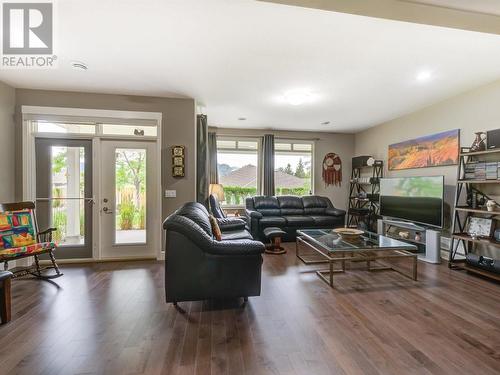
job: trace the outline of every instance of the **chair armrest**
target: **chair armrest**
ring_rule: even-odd
[[[52,232],[58,231],[57,230],[57,228],[52,227],[42,231],[41,231],[37,233],[38,241],[41,242],[51,242],[52,240]]]
[[[344,216],[345,216],[346,212],[346,211],[340,209],[334,208],[327,208],[325,211],[326,215],[339,217]]]
[[[248,255],[258,255],[264,253],[265,249],[265,246],[262,242],[249,240],[234,240],[232,241],[229,240],[225,241],[212,241],[212,244],[206,250],[206,252],[215,255],[233,256]]]
[[[234,217],[229,217],[227,218],[217,218],[217,221],[221,231],[229,231],[234,230],[245,229],[246,225],[246,223],[243,219]]]
[[[246,209],[245,212],[247,217],[259,219],[261,219],[263,216],[260,212]]]

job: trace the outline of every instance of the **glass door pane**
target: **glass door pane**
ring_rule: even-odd
[[[146,149],[134,149],[116,148],[115,153],[115,205],[116,209],[115,218],[115,244],[129,244],[146,243]]]
[[[85,244],[85,238],[84,234],[85,226],[85,217],[84,213],[85,207],[85,193],[84,189],[85,173],[85,151],[84,147],[51,146],[51,186],[52,196],[51,205],[52,209],[51,216],[51,226],[58,228],[54,235],[55,239],[61,246],[79,244]]]
[[[92,141],[86,140],[36,138],[35,142],[36,164],[36,203],[38,223],[41,231],[53,226],[57,229],[52,238],[60,245],[57,251],[58,258],[92,258]]]

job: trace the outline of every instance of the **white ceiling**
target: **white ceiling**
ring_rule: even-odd
[[[449,8],[454,9],[462,10],[472,12],[497,15],[500,15],[500,0],[404,0],[402,1],[421,3]]]
[[[263,128],[354,132],[400,116],[475,87],[500,79],[500,36],[463,31],[247,0],[122,0],[118,2],[111,0],[66,0],[57,2],[57,51],[59,66],[56,70],[0,71],[0,79],[16,87],[160,96],[177,95],[191,97],[204,104],[211,125],[222,127]],[[286,90],[307,89],[318,99],[314,102],[299,107],[283,103],[282,96]],[[84,61],[90,66],[87,72],[74,71],[69,65],[72,60]],[[416,74],[423,70],[432,70],[433,79],[425,83],[416,82]],[[247,121],[238,121],[238,117],[246,117]],[[330,120],[331,126],[320,125]]]

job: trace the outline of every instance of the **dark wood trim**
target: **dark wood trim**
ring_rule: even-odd
[[[2,284],[0,287],[0,311],[1,323],[4,324],[10,322],[11,318],[11,279],[9,278],[2,282]]]

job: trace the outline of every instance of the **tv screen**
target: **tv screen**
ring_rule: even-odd
[[[401,219],[437,227],[441,228],[443,225],[443,200],[444,180],[444,176],[435,176],[433,177],[411,177],[383,178],[380,182],[380,215],[392,218]]]

